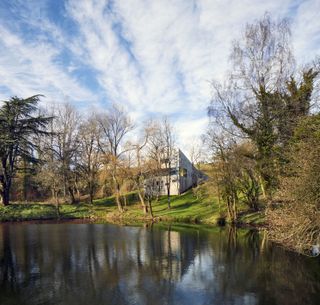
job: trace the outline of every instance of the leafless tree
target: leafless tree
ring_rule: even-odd
[[[148,142],[149,136],[151,130],[148,125],[144,129],[141,137],[138,142],[132,145],[132,149],[135,154],[135,159],[136,163],[133,170],[132,176],[141,204],[144,214],[148,214],[148,207],[145,200],[145,183],[146,177],[150,171],[145,153],[144,151]]]
[[[230,58],[232,63],[232,70],[229,74],[227,80],[224,84],[214,84],[214,97],[209,108],[209,115],[215,124],[218,123],[223,129],[236,136],[250,139],[258,148],[257,160],[261,178],[261,186],[265,194],[277,185],[276,175],[278,170],[275,147],[278,140],[276,132],[276,127],[279,121],[280,111],[283,107],[282,93],[286,90],[287,83],[294,72],[295,63],[292,55],[290,42],[291,34],[289,24],[286,18],[275,23],[267,13],[262,19],[246,26],[242,40],[234,41]]]
[[[171,182],[172,171],[176,166],[175,162],[176,162],[175,138],[174,130],[168,118],[164,117],[161,121],[154,121],[150,130],[149,149],[149,155],[152,160],[157,164],[158,180],[159,194],[160,192],[162,177],[166,178],[165,179],[165,185],[167,194],[168,204],[168,208],[170,209]]]
[[[123,205],[120,196],[120,192],[119,169],[123,160],[124,153],[128,150],[124,148],[124,143],[125,137],[134,127],[128,115],[124,109],[117,105],[111,106],[106,113],[98,116],[97,118],[101,128],[102,136],[100,141],[99,146],[104,155],[104,163],[107,169],[109,170],[112,177],[113,185],[114,192],[119,212],[123,212]]]
[[[165,175],[166,179],[167,198],[168,204],[168,208],[170,209],[171,208],[170,204],[171,186],[172,166],[174,165],[176,168],[175,160],[176,162],[176,153],[177,153],[175,149],[175,139],[173,127],[169,121],[167,117],[165,117],[162,122],[162,130],[164,147],[163,148],[162,163],[164,164],[166,171]]]
[[[200,162],[202,161],[204,153],[203,150],[202,143],[193,143],[190,149],[190,155],[191,163],[199,169],[200,169]]]
[[[76,175],[75,168],[77,154],[79,150],[79,133],[80,115],[72,105],[66,103],[48,111],[54,118],[53,122],[51,123],[50,128],[52,135],[46,139],[46,141],[43,145],[43,149],[45,153],[44,157],[47,165],[42,168],[43,175],[47,174],[48,182],[53,181],[50,186],[53,197],[58,198],[58,194],[61,190],[65,201],[67,200],[67,194],[68,194],[72,203],[76,203],[75,192]]]
[[[101,155],[99,147],[99,140],[101,136],[101,128],[99,124],[96,119],[96,115],[92,115],[82,123],[80,127],[79,136],[81,140],[79,142],[79,155],[77,159],[77,167],[80,172],[80,177],[85,181],[86,187],[89,193],[89,199],[91,204],[93,203],[93,199],[95,191],[97,187],[99,170],[101,166]]]
[[[75,183],[76,179],[75,174],[75,160],[79,147],[79,132],[80,116],[76,109],[71,105],[66,103],[61,106],[57,108],[57,114],[55,122],[55,127],[56,141],[53,148],[58,160],[61,164],[61,168],[63,180],[63,194],[65,198],[68,192],[72,203],[76,203],[75,192]]]
[[[55,133],[56,129],[55,120],[52,120],[48,125],[48,129],[49,133],[48,137],[39,139],[39,148],[40,146],[39,154],[39,158],[43,161],[40,166],[37,176],[37,180],[38,184],[49,190],[52,198],[56,206],[57,212],[59,215],[59,196],[63,188],[63,180],[60,161],[58,160],[57,155],[54,148],[56,141],[56,135]],[[55,113],[54,109],[49,109],[51,110],[46,110],[51,117],[55,118]]]

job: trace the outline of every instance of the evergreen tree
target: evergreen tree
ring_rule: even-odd
[[[46,127],[49,122],[52,118],[43,116],[37,113],[40,95],[35,95],[25,99],[14,97],[7,101],[3,101],[3,104],[0,109],[0,158],[1,162],[0,169],[0,183],[1,187],[0,192],[3,204],[8,206],[10,199],[10,190],[14,176],[18,169],[17,162],[19,158],[33,163],[38,161],[35,152],[37,146],[35,141],[35,137],[47,134]]]

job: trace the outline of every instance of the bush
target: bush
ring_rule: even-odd
[[[267,215],[271,227],[270,234],[271,238],[301,252],[308,250],[314,245],[320,243],[320,142],[320,115],[314,115],[303,119],[298,125],[295,132],[288,155],[289,164],[287,168],[287,176],[282,179],[281,188],[279,195],[283,199],[284,203],[274,209],[270,207]]]

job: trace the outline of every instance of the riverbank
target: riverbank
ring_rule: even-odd
[[[226,214],[224,210],[217,202],[216,198],[208,196],[204,198],[190,190],[184,194],[171,197],[171,208],[167,209],[167,198],[163,197],[153,204],[153,208],[154,220],[148,215],[144,215],[140,205],[135,195],[131,193],[126,196],[127,205],[124,213],[119,213],[115,203],[114,197],[95,200],[93,205],[84,203],[74,205],[66,204],[60,205],[58,210],[54,205],[42,203],[14,203],[8,206],[0,206],[0,222],[37,220],[72,219],[81,219],[102,220],[117,223],[141,223],[149,221],[164,222],[187,223],[192,223],[216,225],[220,217]],[[239,215],[239,224],[255,226],[262,226],[264,223],[264,216],[263,212],[248,212],[244,206]]]

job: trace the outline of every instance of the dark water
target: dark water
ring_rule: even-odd
[[[287,252],[280,248],[266,244],[262,237],[251,232],[232,229],[204,229],[185,227],[125,227],[102,224],[5,224],[0,226],[0,304],[33,304],[83,304],[87,305],[106,304],[153,304],[238,304],[282,304],[320,304],[320,264],[318,259],[307,258]]]

